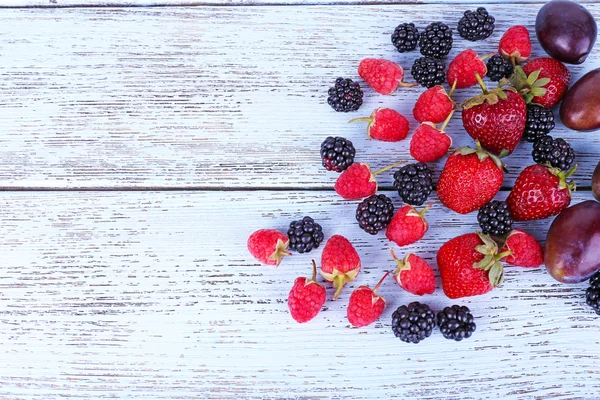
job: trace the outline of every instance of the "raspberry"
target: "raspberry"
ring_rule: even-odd
[[[384,311],[386,302],[382,296],[376,294],[376,292],[389,273],[388,271],[381,279],[373,289],[371,289],[367,286],[361,286],[352,293],[347,310],[347,317],[350,323],[356,327],[361,327],[369,325],[377,320]]]
[[[288,305],[292,318],[299,323],[304,323],[309,321],[317,315],[326,301],[326,291],[323,286],[316,282],[316,265],[313,260],[313,272],[312,279],[301,277],[296,278],[288,297]]]
[[[427,88],[442,84],[445,80],[445,67],[443,61],[430,58],[422,57],[415,60],[411,69],[411,73],[413,77],[418,83]]]
[[[377,191],[377,183],[375,180],[375,176],[400,164],[398,163],[381,169],[372,173],[370,167],[364,163],[356,163],[352,165],[339,176],[334,187],[335,191],[346,200],[356,200],[371,196]]]
[[[458,54],[449,65],[447,73],[447,81],[450,86],[459,89],[467,88],[478,83],[477,74],[482,79],[488,71],[486,65],[478,55],[472,49],[467,49]]]
[[[328,281],[332,282],[336,291],[333,298],[336,299],[345,284],[354,280],[360,271],[361,267],[361,261],[358,254],[350,242],[344,237],[340,235],[333,235],[327,242],[323,250],[321,258],[321,275]]]
[[[334,86],[329,89],[328,96],[328,103],[336,112],[344,112],[355,111],[359,109],[363,102],[363,93],[358,83],[354,82],[350,79],[346,79],[339,77],[336,81]]]
[[[543,262],[543,250],[541,244],[532,236],[526,232],[520,229],[514,229],[509,234],[506,239],[504,246],[500,251],[500,253],[510,252],[510,254],[501,259],[510,265],[531,268],[535,268],[540,266]]]
[[[431,122],[435,124],[441,123],[447,119],[451,112],[455,109],[456,105],[450,96],[442,86],[435,86],[428,89],[421,94],[417,100],[413,109],[413,117],[420,123],[427,122]]]
[[[283,233],[273,229],[261,229],[251,234],[247,242],[247,246],[250,253],[260,262],[264,264],[278,266],[280,263],[283,257],[292,254],[287,251],[289,240]]]
[[[425,31],[421,33],[419,44],[421,54],[427,57],[438,58],[443,58],[449,53],[452,48],[453,39],[452,34],[452,30],[445,24],[441,22],[434,22],[426,27]]]
[[[452,142],[451,138],[443,131],[444,125],[439,129],[435,127],[432,123],[426,122],[421,124],[414,133],[411,139],[410,146],[410,153],[413,158],[420,162],[430,162],[438,160],[447,154]]]
[[[531,54],[531,44],[529,32],[525,26],[513,26],[507,30],[501,38],[499,44],[499,54],[508,59],[514,59],[515,63],[520,63],[528,59]]]
[[[404,75],[402,67],[390,61],[383,59],[378,59],[368,58],[361,61],[358,68],[358,73],[363,80],[372,88],[377,92],[381,94],[388,95],[394,92],[398,86],[403,86],[408,87],[417,85],[415,84],[409,84],[402,82]]]
[[[414,50],[418,44],[419,36],[418,30],[413,23],[402,23],[396,27],[391,37],[391,40],[393,44],[400,53],[408,52]]]
[[[424,217],[424,213],[431,207],[429,206],[425,207],[422,211],[418,212],[412,206],[408,205],[398,210],[390,222],[386,230],[386,237],[401,247],[414,243],[423,237],[428,229],[428,224]]]
[[[369,118],[358,118],[350,120],[349,123],[358,122],[368,122],[367,131],[368,138],[389,142],[396,142],[404,139],[407,137],[409,129],[409,122],[405,117],[393,109],[385,108],[376,108]]]
[[[392,249],[390,249],[391,254],[397,265],[394,275],[395,280],[402,288],[410,293],[417,295],[432,294],[435,289],[435,276],[432,267],[422,258],[414,254],[410,253],[405,256],[403,260],[398,260]]]

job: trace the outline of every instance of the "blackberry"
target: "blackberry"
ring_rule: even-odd
[[[418,302],[413,302],[406,306],[404,305],[397,308],[392,315],[392,328],[394,335],[404,342],[409,343],[418,343],[422,340],[430,336],[435,325],[435,318],[434,314],[426,304],[422,304]]]
[[[313,248],[318,248],[324,237],[321,226],[310,217],[306,216],[301,220],[291,222],[287,234],[289,241],[289,249],[296,251],[299,253],[309,253]]]
[[[332,171],[341,172],[348,168],[348,167],[354,163],[355,149],[351,141],[341,137],[333,137],[329,136],[323,141],[321,145],[320,153],[322,161],[322,165],[328,170]]]
[[[495,18],[488,14],[487,10],[483,7],[478,7],[475,12],[469,10],[464,12],[464,16],[459,21],[457,28],[459,35],[463,38],[470,41],[476,41],[486,39],[493,33],[494,29]]]
[[[373,235],[386,228],[393,216],[394,212],[394,207],[391,199],[382,194],[379,195],[373,195],[360,202],[356,211],[356,219],[359,223],[360,228]]]
[[[447,339],[458,341],[469,338],[476,329],[473,316],[468,308],[464,306],[453,305],[453,306],[445,308],[437,314],[437,323],[443,336]]]
[[[411,74],[416,81],[424,87],[429,88],[443,83],[446,79],[445,64],[440,60],[424,57],[420,58],[416,59],[411,68]]]
[[[452,31],[446,24],[439,22],[434,22],[427,26],[424,32],[421,32],[419,40],[420,51],[423,56],[434,58],[443,58],[451,51],[453,42]]]
[[[551,130],[555,128],[554,115],[551,109],[547,109],[539,105],[533,104],[528,104],[527,109],[526,126],[523,135],[524,139],[529,142],[534,142],[543,137],[547,136]]]
[[[534,143],[532,152],[533,160],[537,163],[541,164],[550,163],[551,166],[566,171],[570,168],[575,158],[575,154],[572,148],[564,139],[560,138],[554,139],[550,136],[546,136],[539,139]]]
[[[484,234],[501,236],[510,231],[512,228],[513,218],[505,201],[492,200],[483,206],[478,212],[477,219]]]
[[[592,307],[596,314],[600,315],[600,270],[591,277],[589,281],[590,285],[586,292],[586,303],[591,307]]]
[[[399,195],[405,203],[413,205],[422,205],[427,199],[433,189],[433,182],[432,178],[433,174],[426,164],[419,162],[420,163],[407,164],[394,173],[394,186],[398,191]]]
[[[336,81],[334,87],[330,88],[328,93],[329,95],[327,102],[336,112],[344,112],[355,111],[359,109],[363,102],[363,93],[358,83],[354,82],[350,79],[346,79],[339,77]]]
[[[419,34],[418,30],[413,23],[402,23],[396,27],[391,37],[391,40],[394,46],[397,48],[398,52],[402,53],[411,51],[415,49],[418,43],[419,39]]]
[[[492,81],[498,82],[503,78],[509,78],[513,74],[514,68],[510,61],[506,59],[500,55],[497,54],[490,57],[486,63],[487,69],[487,77]]]

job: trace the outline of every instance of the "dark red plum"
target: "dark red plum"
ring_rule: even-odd
[[[568,208],[563,211],[554,219],[547,234],[544,259],[546,267],[551,276],[560,282],[569,283],[577,283],[586,280],[600,268],[600,203],[593,200],[588,200]]]
[[[600,67],[587,73],[581,78],[568,90],[563,99],[560,108],[560,116],[563,123],[568,128],[580,131],[585,131],[594,130],[600,128]]]
[[[599,201],[600,201],[600,162],[599,162],[594,171],[592,177],[592,191],[595,198]]]
[[[595,19],[586,8],[574,1],[568,0],[553,0],[542,6],[537,15],[535,27],[538,40],[543,49],[552,57],[565,63],[574,64],[579,64],[583,63],[592,49],[597,37],[597,27]]]

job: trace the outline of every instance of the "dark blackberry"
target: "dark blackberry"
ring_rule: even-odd
[[[310,217],[306,216],[301,220],[291,222],[287,234],[289,240],[289,244],[288,248],[299,253],[309,253],[313,248],[318,248],[324,237],[321,226]]]
[[[418,30],[413,23],[402,23],[396,27],[391,37],[391,40],[394,46],[397,48],[398,52],[402,53],[411,51],[415,49],[418,43],[419,39],[419,35]]]
[[[449,53],[452,48],[453,39],[452,36],[452,30],[445,24],[441,22],[434,22],[427,26],[424,32],[421,32],[419,41],[420,51],[423,56],[434,58],[443,58]]]
[[[473,316],[468,308],[464,306],[453,305],[453,306],[445,308],[437,314],[437,323],[443,336],[447,339],[458,341],[469,338],[476,329]]]
[[[483,206],[478,212],[477,219],[484,234],[499,236],[503,235],[511,230],[513,221],[512,215],[504,201],[492,200]]]
[[[393,216],[394,212],[394,207],[390,198],[382,194],[377,195],[373,195],[363,200],[358,206],[356,212],[356,220],[358,221],[361,228],[370,234],[373,235],[386,228]]]
[[[435,325],[435,318],[434,314],[426,304],[422,304],[418,302],[413,302],[406,306],[404,305],[397,308],[392,315],[392,329],[396,337],[407,343],[418,343],[422,340],[430,336]]]
[[[532,152],[533,160],[537,163],[541,164],[550,163],[551,166],[566,171],[570,168],[575,158],[575,154],[572,148],[564,139],[560,138],[554,139],[550,136],[546,136],[539,139],[534,143]]]
[[[341,172],[348,168],[348,167],[354,163],[355,149],[351,141],[341,137],[328,137],[322,142],[320,152],[322,164],[327,170]]]
[[[524,139],[529,142],[534,142],[543,137],[547,136],[555,126],[554,115],[551,109],[547,109],[539,105],[533,104],[528,104],[527,109],[526,126],[523,135]]]
[[[405,203],[413,205],[422,205],[427,199],[433,189],[433,174],[426,164],[419,162],[420,163],[407,164],[394,173],[394,186],[398,191],[399,195]]]
[[[492,81],[498,82],[503,78],[508,78],[513,74],[514,68],[510,61],[506,59],[500,55],[497,54],[490,57],[486,63],[487,69],[487,77]]]
[[[424,57],[420,58],[416,59],[411,68],[411,74],[416,81],[424,87],[429,88],[443,83],[446,79],[445,64],[440,60]]]
[[[346,79],[339,77],[336,81],[334,87],[330,88],[328,94],[329,96],[327,102],[335,111],[342,112],[357,111],[363,102],[363,93],[358,83],[354,82],[350,79]]]
[[[591,307],[592,307],[596,314],[600,315],[600,270],[591,277],[589,281],[590,285],[587,289],[586,294],[586,303]]]
[[[483,7],[480,7],[474,12],[470,10],[464,12],[464,16],[459,21],[457,28],[459,35],[463,38],[470,41],[476,41],[485,39],[493,33],[494,29],[495,18],[488,14],[487,10]]]

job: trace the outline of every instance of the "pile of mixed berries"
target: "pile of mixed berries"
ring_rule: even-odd
[[[513,222],[542,219],[557,215],[569,205],[575,184],[567,179],[576,169],[574,151],[564,139],[548,136],[555,125],[552,107],[559,103],[567,90],[570,78],[569,70],[558,60],[548,57],[531,58],[530,34],[525,26],[513,26],[502,35],[496,52],[482,57],[470,49],[465,49],[446,65],[445,59],[453,47],[453,29],[443,22],[434,22],[422,29],[411,23],[400,23],[391,36],[392,43],[400,54],[418,49],[423,57],[415,59],[410,71],[415,83],[404,82],[404,70],[398,63],[383,59],[365,58],[358,66],[358,76],[375,92],[387,96],[402,87],[424,86],[413,108],[413,118],[420,123],[410,139],[409,152],[416,162],[395,164],[374,172],[367,163],[355,162],[356,150],[351,141],[342,137],[327,137],[322,143],[320,151],[323,167],[340,174],[333,188],[343,199],[357,201],[355,217],[359,227],[371,236],[381,232],[398,247],[408,246],[423,238],[429,227],[424,215],[431,205],[420,208],[434,190],[443,205],[460,214],[475,212],[482,231],[463,234],[444,243],[438,251],[436,259],[445,295],[451,299],[485,294],[503,282],[503,263],[528,268],[539,267],[543,262],[543,248],[534,237],[522,229],[513,228]],[[435,315],[426,304],[414,302],[394,310],[391,323],[394,334],[405,342],[417,343],[430,335],[436,325],[444,337],[453,340],[468,339],[475,330],[473,316],[467,307],[458,305],[447,307]],[[309,216],[290,223],[287,235],[272,229],[259,230],[250,236],[247,247],[256,259],[267,265],[277,265],[291,251],[306,253],[319,247],[324,238],[322,227]],[[327,240],[322,252],[319,272],[335,289],[334,300],[346,284],[356,279],[361,269],[361,259],[350,241],[343,236],[334,235]],[[306,323],[317,315],[326,301],[326,290],[317,280],[317,266],[314,260],[312,278],[296,278],[289,295],[288,304],[292,319]],[[400,287],[415,295],[433,294],[435,288],[434,271],[427,261],[412,252],[399,260],[392,249],[391,254],[397,265],[392,275]],[[349,121],[366,123],[369,139],[393,142],[404,140],[409,136],[409,120],[392,108],[376,108],[369,116]],[[347,310],[348,321],[355,327],[367,326],[377,320],[385,309],[385,300],[375,292],[391,272],[387,272],[374,287],[360,286],[351,294]],[[532,164],[521,171],[506,201],[494,200],[504,181],[504,157],[509,156],[521,141],[532,142]],[[355,112],[362,106],[364,93],[358,81],[340,77],[329,90],[327,102],[336,112]],[[484,7],[464,12],[455,30],[466,41],[484,40],[494,32],[495,19]],[[453,141],[445,131],[456,109],[461,109],[463,129],[473,138],[473,146],[456,148],[447,156]],[[394,186],[405,205],[397,210],[389,196],[378,194],[377,175],[393,169]],[[592,279],[586,300],[596,310],[600,310],[600,277]],[[481,93],[457,105],[452,98],[454,91],[480,85]],[[428,164],[445,157],[446,161],[437,182]],[[486,76],[498,85],[488,89],[483,80]]]

